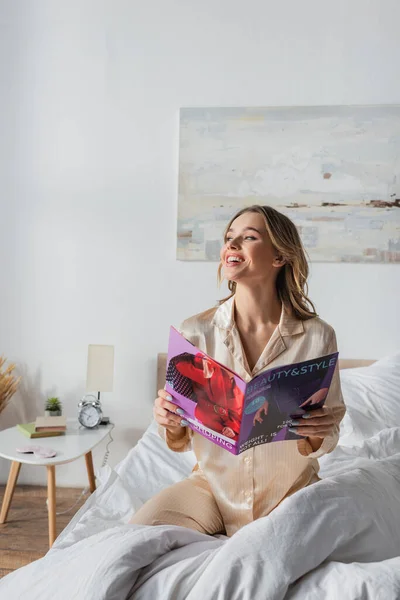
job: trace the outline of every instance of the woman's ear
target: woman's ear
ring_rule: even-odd
[[[276,267],[282,267],[286,262],[285,258],[281,255],[277,255],[274,257],[273,266]]]

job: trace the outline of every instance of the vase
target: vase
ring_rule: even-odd
[[[45,410],[45,415],[46,417],[55,416],[60,416],[62,415],[61,410],[55,411],[53,411]]]

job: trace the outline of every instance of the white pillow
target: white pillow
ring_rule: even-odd
[[[347,411],[341,425],[340,445],[361,445],[363,441],[375,435],[383,429],[399,426],[400,422],[400,353],[379,360],[369,367],[341,370],[340,375],[343,395]]]

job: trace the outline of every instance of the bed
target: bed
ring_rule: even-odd
[[[0,598],[37,600],[64,599],[205,600],[337,600],[394,600],[400,598],[400,353],[377,361],[346,361],[340,364],[343,395],[348,409],[342,425],[340,442],[335,451],[320,460],[322,480],[284,500],[271,514],[248,525],[230,538],[221,535],[213,537],[177,527],[146,527],[127,524],[131,514],[156,492],[190,474],[196,458],[191,452],[179,454],[170,451],[158,435],[155,423],[151,423],[141,440],[113,470],[108,465],[98,472],[98,488],[63,531],[45,557],[10,574],[0,581]],[[165,370],[165,354],[158,357],[158,387],[162,387]]]

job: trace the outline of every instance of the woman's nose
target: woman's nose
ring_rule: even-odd
[[[239,238],[232,238],[228,243],[228,248],[237,249],[240,245],[240,243]]]

